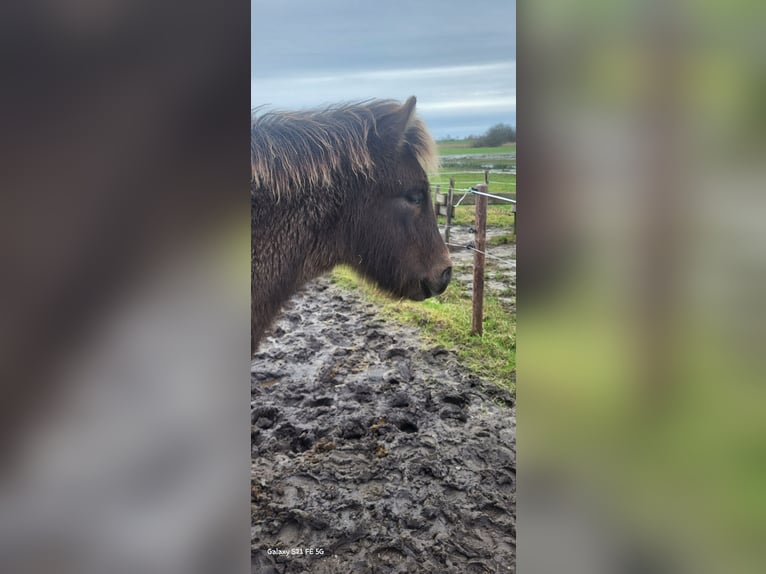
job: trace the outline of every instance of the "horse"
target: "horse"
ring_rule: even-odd
[[[439,234],[430,195],[427,174],[439,167],[436,146],[423,121],[415,113],[416,99],[413,95],[403,103],[393,100],[371,100],[302,111],[254,113],[251,119],[251,352],[255,354],[259,341],[285,302],[305,283],[344,263],[394,297],[419,301],[443,293],[451,279],[452,265],[447,247]]]

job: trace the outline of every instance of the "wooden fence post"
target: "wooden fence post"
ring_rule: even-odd
[[[476,227],[474,246],[474,264],[473,287],[473,309],[471,335],[483,335],[483,303],[485,266],[486,236],[487,196],[477,194],[475,203]],[[476,186],[479,192],[488,193],[487,183]],[[485,172],[485,179],[488,173]]]
[[[449,243],[450,237],[450,231],[453,207],[453,197],[455,181],[453,177],[450,177],[450,181],[447,195],[446,210],[445,240],[445,243]]]
[[[513,230],[514,236],[518,237],[517,236],[517,217],[516,204],[513,204]]]
[[[441,197],[439,197],[442,193],[442,187],[440,183],[436,183],[436,191],[434,194],[434,214],[436,217],[436,221],[439,221],[439,215],[441,215],[442,208],[441,207]]]

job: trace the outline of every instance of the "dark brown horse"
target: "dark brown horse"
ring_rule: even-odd
[[[427,174],[437,166],[436,148],[423,122],[415,116],[415,97],[411,97],[403,104],[389,100],[335,106],[320,110],[286,113],[266,113],[251,121],[252,324],[252,351],[284,302],[306,282],[342,263],[349,265],[392,295],[419,301],[443,292],[452,276],[449,253],[439,234],[430,198]]]

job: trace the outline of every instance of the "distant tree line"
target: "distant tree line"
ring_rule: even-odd
[[[479,136],[473,135],[461,138],[452,138],[449,134],[439,141],[460,141],[471,147],[496,147],[508,143],[516,143],[516,131],[513,126],[503,123],[499,123],[488,129],[484,134]]]
[[[485,134],[476,138],[472,144],[472,147],[495,147],[516,141],[516,131],[514,127],[504,123],[500,123],[489,128]]]

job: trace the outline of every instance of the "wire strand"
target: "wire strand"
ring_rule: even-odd
[[[516,200],[495,195],[478,191],[476,188],[470,187],[472,188],[452,188],[453,192],[461,192],[472,193],[476,195],[481,195],[492,198],[515,204]],[[447,193],[441,191],[441,184],[430,184],[430,187],[434,188],[439,187],[441,193]]]
[[[515,260],[508,260],[483,251],[477,249],[469,244],[467,245],[462,245],[446,242],[445,241],[446,245],[463,248],[472,251],[479,253],[483,255],[497,260],[507,264],[511,266],[515,266]]]
[[[462,202],[469,194],[469,193],[470,192],[466,191],[454,207],[459,207]]]
[[[495,195],[479,191],[477,188],[470,188],[470,192],[474,194],[488,197],[508,202],[515,204],[516,200]]]
[[[452,188],[453,191],[470,192],[470,188]],[[445,187],[440,184],[430,184],[430,187],[434,188],[437,187],[441,187],[439,188]],[[446,186],[446,190],[448,190],[449,188],[450,187]],[[445,192],[442,193],[446,193],[446,191]]]

